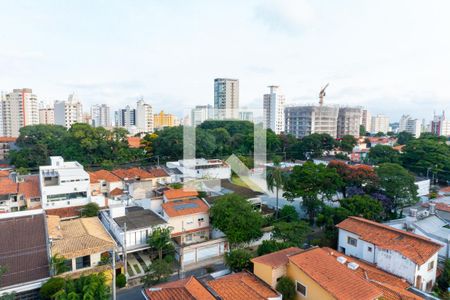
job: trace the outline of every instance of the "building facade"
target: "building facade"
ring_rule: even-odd
[[[414,119],[408,115],[402,115],[401,119],[400,119],[398,132],[407,132],[412,134],[416,138],[420,137],[422,126],[421,121],[417,119]]]
[[[332,106],[291,106],[285,108],[285,128],[286,132],[292,134],[298,138],[302,138],[313,133],[320,133],[318,134],[326,133],[335,138],[337,137],[337,123],[339,108]]]
[[[237,112],[239,108],[239,79],[216,78],[214,81],[214,106],[217,118],[222,119],[237,119],[239,116]]]
[[[154,123],[152,106],[146,103],[145,103],[143,99],[142,99],[137,102],[136,109],[136,124],[137,130],[138,132],[147,133],[152,133],[154,130]]]
[[[177,123],[177,119],[175,115],[171,114],[164,113],[164,111],[162,111],[158,114],[153,115],[154,129],[161,129],[165,127],[172,127],[176,126]]]
[[[369,111],[365,109],[363,111],[362,109],[361,125],[364,126],[364,127],[367,132],[371,132],[371,117],[372,117]]]
[[[436,135],[441,136],[450,136],[450,120],[446,118],[445,113],[444,111],[441,115],[435,115],[433,120],[431,124],[431,132]]]
[[[351,135],[355,137],[360,137],[360,124],[362,116],[362,111],[360,107],[340,107],[338,113],[337,134],[337,138],[341,138],[346,135]]]
[[[272,129],[276,134],[280,134],[280,133],[285,131],[285,119],[284,112],[285,100],[285,96],[279,93],[278,86],[269,86],[270,92],[263,97],[264,121],[266,128]]]
[[[2,136],[14,137],[18,137],[20,128],[29,125],[34,125],[39,124],[39,117],[37,96],[32,93],[32,89],[26,88],[14,89],[13,92],[3,95],[0,101],[0,119],[2,119],[0,132]]]
[[[117,127],[121,127],[125,128],[130,131],[131,128],[136,126],[136,111],[135,109],[131,109],[130,106],[127,105],[124,109],[120,109],[116,112],[115,117],[115,126]]]
[[[204,122],[204,121],[213,119],[214,117],[214,110],[213,106],[209,105],[199,105],[201,106],[197,106],[191,110],[190,121],[191,126],[197,126]]]
[[[372,116],[371,121],[371,128],[370,132],[373,133],[379,133],[377,132],[387,133],[389,130],[389,119],[387,116],[383,115],[378,115],[376,116]]]
[[[39,124],[46,124],[48,125],[55,124],[54,112],[54,108],[52,107],[46,106],[48,107],[43,107],[39,109]]]
[[[100,104],[102,105],[92,105],[91,110],[92,126],[97,127],[102,127],[109,128],[111,125],[111,119],[110,108],[109,106],[105,104]]]
[[[77,95],[74,93],[69,96],[67,101],[55,101],[54,106],[54,112],[55,124],[58,125],[64,126],[69,129],[73,124],[78,123],[83,123],[83,114],[82,105]]]

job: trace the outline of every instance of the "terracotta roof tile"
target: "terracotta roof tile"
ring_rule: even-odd
[[[23,194],[27,199],[33,198],[37,198],[41,196],[39,182],[39,178],[36,174],[31,176],[27,176],[23,178],[23,181],[18,183],[18,192],[19,194]]]
[[[450,193],[450,186],[442,188],[439,190],[439,191],[443,193]]]
[[[122,180],[117,176],[112,173],[112,172],[105,170],[97,170],[99,171],[89,172],[88,171],[90,178],[90,183],[97,183],[103,180],[103,181],[110,182],[119,182]]]
[[[0,170],[0,177],[8,177],[10,173],[10,171],[6,170]]]
[[[140,168],[134,167],[135,168],[123,169],[119,169],[112,171],[113,174],[119,177],[123,180],[141,179],[145,179],[152,178],[154,177],[148,172]]]
[[[17,138],[13,137],[9,137],[1,136],[0,139],[0,143],[5,143],[16,142]]]
[[[209,209],[208,205],[202,200],[198,198],[192,199],[186,199],[170,201],[162,204],[162,208],[169,217],[174,217],[193,214],[202,213],[208,213]]]
[[[233,300],[237,299],[246,300],[265,300],[272,297],[279,297],[279,294],[268,285],[253,274],[246,272],[239,272],[241,273],[232,274],[213,280],[207,282],[207,285],[211,287],[223,300]]]
[[[363,240],[376,245],[381,248],[396,251],[407,257],[414,262],[420,265],[424,263],[442,247],[441,245],[436,243],[431,240],[424,237],[369,220],[363,218],[351,216],[335,226],[339,228],[356,234]]]
[[[128,137],[128,143],[130,148],[140,148],[141,146],[141,139],[138,137]]]
[[[112,196],[119,196],[123,194],[123,189],[118,188],[114,188],[109,194]]]
[[[0,195],[16,194],[18,191],[18,185],[12,180],[7,177],[0,177]]]
[[[47,215],[54,215],[58,216],[62,219],[69,218],[80,217],[83,206],[75,206],[71,207],[62,208],[52,209],[47,209],[46,211]]]
[[[165,190],[164,192],[164,196],[169,200],[179,199],[181,198],[194,197],[198,196],[198,191],[179,189],[171,189],[169,190]]]
[[[150,289],[145,289],[145,293],[149,299],[154,300],[209,300],[214,300],[215,298],[195,277],[191,276],[188,278],[158,285]]]
[[[155,178],[164,177],[168,177],[170,176],[164,169],[160,168],[155,168],[153,169],[149,169],[148,172]]]
[[[270,266],[273,268],[276,268],[283,265],[287,265],[289,261],[288,256],[290,256],[294,254],[296,254],[302,251],[302,249],[295,247],[291,247],[282,250],[261,256],[252,259],[252,262],[257,263],[259,263]]]

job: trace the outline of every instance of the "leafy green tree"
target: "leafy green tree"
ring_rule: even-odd
[[[282,240],[283,242],[287,242],[299,247],[303,245],[308,235],[311,231],[311,227],[306,222],[302,221],[298,221],[296,222],[281,222],[275,223],[272,235],[273,238]]]
[[[380,188],[386,196],[392,199],[392,208],[395,213],[398,209],[415,203],[418,201],[417,194],[417,187],[415,184],[415,177],[400,165],[391,163],[386,163],[379,165],[376,171],[379,178]]]
[[[153,155],[153,151],[154,151],[153,145],[154,141],[158,138],[158,135],[156,133],[152,133],[150,134],[146,134],[141,140],[141,146],[144,150],[147,156],[150,157]]]
[[[52,274],[54,275],[58,275],[68,271],[69,269],[67,265],[66,264],[66,260],[64,256],[57,254],[56,254],[51,257],[51,264]]]
[[[54,295],[59,291],[64,290],[65,282],[66,281],[62,278],[58,277],[52,277],[54,278],[50,278],[47,282],[43,284],[40,290],[40,295],[43,300],[48,300],[52,299],[53,295]]]
[[[336,247],[338,238],[338,231],[335,225],[346,219],[346,218],[352,214],[346,209],[342,207],[333,207],[325,205],[319,214],[317,218],[317,225],[324,228],[324,235],[322,239],[317,243],[321,246]]]
[[[386,145],[380,145],[380,144],[373,147],[369,149],[368,157],[371,163],[375,164],[375,165],[383,163],[399,163],[400,161],[400,156],[399,152],[395,150],[391,147]]]
[[[342,150],[347,152],[351,152],[357,143],[357,142],[356,138],[352,135],[344,135],[339,143],[339,145]]]
[[[222,231],[226,236],[231,245],[235,245],[252,241],[261,237],[262,236],[261,227],[263,224],[263,218],[259,212],[255,211],[251,204],[244,198],[235,194],[227,194],[215,201],[210,210],[211,222],[213,227]]]
[[[335,145],[335,141],[330,135],[326,134],[321,134],[316,133],[306,136],[298,143],[294,149],[294,151],[299,152],[299,155],[295,158],[307,159],[312,158],[316,158],[322,156],[325,151],[329,151],[333,149]]]
[[[2,276],[7,272],[7,268],[3,266],[0,265],[0,282],[1,284]]]
[[[290,205],[286,205],[282,207],[282,208],[279,212],[279,217],[278,219],[283,221],[286,222],[294,222],[299,220],[299,216],[294,206]]]
[[[276,290],[282,294],[282,299],[285,300],[295,300],[296,298],[296,291],[295,282],[287,276],[282,276],[278,281],[276,286]]]
[[[148,287],[159,283],[167,281],[170,276],[173,272],[173,264],[171,260],[166,258],[167,259],[159,259],[152,261],[151,265],[147,268],[145,276],[141,280],[144,285],[144,287]]]
[[[335,169],[328,168],[322,164],[317,165],[312,162],[307,162],[303,165],[294,167],[285,184],[285,195],[288,199],[292,199],[296,197],[302,197],[302,205],[306,210],[311,222],[313,223],[314,219],[322,204],[321,199],[331,199],[342,186],[343,182]]]
[[[274,240],[264,240],[261,245],[258,246],[257,251],[257,255],[260,256],[271,253],[290,247],[291,244],[286,242],[281,242]]]
[[[360,137],[361,135],[362,137],[367,135],[367,133],[366,129],[364,125],[360,125],[359,133]]]
[[[365,195],[361,196],[357,195],[350,198],[347,198],[340,201],[341,208],[347,209],[350,215],[357,216],[361,216],[367,219],[379,221],[381,219],[383,211],[383,207],[381,203],[377,200],[369,196]]]
[[[444,265],[443,271],[441,275],[442,276],[439,276],[436,283],[437,283],[438,293],[443,299],[448,299],[449,294],[448,289],[450,286],[450,259],[446,259]]]
[[[246,270],[251,270],[252,266],[252,264],[250,260],[252,259],[252,255],[248,250],[242,249],[235,249],[228,252],[225,256],[225,264],[234,272],[239,272],[245,269]]]
[[[267,172],[267,178],[266,180],[268,189],[273,192],[275,189],[276,201],[276,211],[275,215],[277,219],[278,218],[279,208],[279,192],[283,187],[285,180],[284,172],[282,170],[280,166],[280,161],[275,159],[273,167],[268,169]]]
[[[126,286],[126,277],[125,275],[121,273],[122,274],[118,274],[116,278],[116,285],[118,288],[122,288]]]
[[[163,252],[170,252],[174,250],[174,247],[171,241],[171,235],[170,237],[171,229],[172,228],[168,228],[156,227],[149,236],[147,240],[147,242],[150,248],[158,252],[158,258],[161,260],[163,257]]]
[[[410,141],[414,139],[414,135],[408,132],[404,131],[398,133],[397,138],[397,144],[401,145],[405,145],[406,144]]]
[[[99,209],[100,209],[98,204],[94,202],[93,202],[86,204],[83,208],[81,212],[82,212],[82,217],[94,217],[98,215]]]
[[[375,137],[383,137],[387,135],[383,132],[377,132],[375,135]]]

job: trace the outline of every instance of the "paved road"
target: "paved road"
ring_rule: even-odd
[[[142,294],[142,285],[141,285],[130,288],[121,290],[117,292],[117,300],[141,300],[145,299]]]

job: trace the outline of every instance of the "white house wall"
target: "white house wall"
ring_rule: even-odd
[[[376,255],[376,263],[379,268],[393,274],[406,279],[409,283],[414,284],[416,269],[416,264],[396,251],[386,250],[381,249],[377,248]]]

